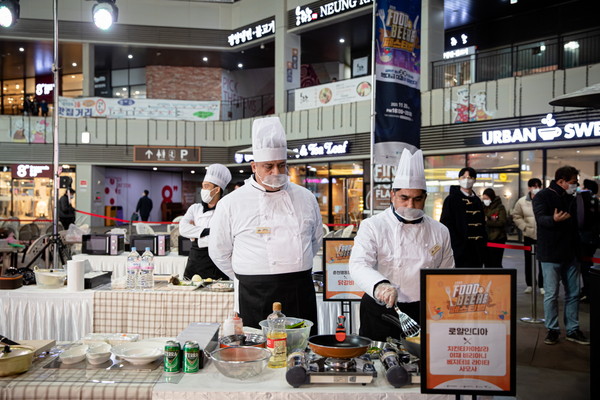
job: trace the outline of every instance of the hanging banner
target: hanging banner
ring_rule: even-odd
[[[294,109],[297,111],[325,106],[342,104],[368,100],[371,93],[371,78],[369,77],[351,79],[303,88],[296,89],[294,92]]]
[[[516,300],[515,296],[516,284],[516,269],[461,269],[443,270],[421,269],[421,337],[422,369],[421,389],[423,393],[514,396],[516,388]]]
[[[397,165],[403,149],[407,148],[413,152],[420,147],[420,116],[421,110],[420,87],[420,30],[418,26],[421,12],[421,0],[380,0],[376,1],[375,46],[376,97],[375,102],[376,116],[374,138],[374,164]]]
[[[59,116],[76,118],[87,117],[125,118],[132,119],[151,119],[168,120],[166,119],[197,121],[215,121],[220,119],[220,101],[191,101],[156,99],[106,98],[95,97],[85,98],[77,98],[59,97]]]

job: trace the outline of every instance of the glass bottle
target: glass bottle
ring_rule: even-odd
[[[273,353],[268,363],[268,367],[273,368],[280,368],[286,366],[287,358],[287,335],[285,326],[286,322],[285,315],[281,312],[282,306],[280,302],[273,302],[273,312],[267,318],[268,325],[267,344],[267,348]]]

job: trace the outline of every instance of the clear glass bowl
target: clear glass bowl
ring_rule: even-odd
[[[256,347],[241,346],[239,347],[228,347],[215,350],[210,355],[217,369],[224,375],[231,378],[243,380],[253,377],[261,373],[267,365],[271,355],[271,351],[267,349]]]

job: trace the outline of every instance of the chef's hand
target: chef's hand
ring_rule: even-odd
[[[377,286],[374,294],[376,299],[386,304],[386,308],[392,308],[396,304],[398,295],[396,288],[392,285],[388,283],[382,283]]]

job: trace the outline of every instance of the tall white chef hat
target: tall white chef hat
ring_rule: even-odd
[[[421,150],[417,150],[413,155],[409,150],[405,148],[401,156],[396,172],[395,178],[392,187],[395,189],[419,189],[426,190],[426,182],[424,172],[423,154]]]
[[[224,190],[232,178],[232,176],[228,168],[221,164],[211,164],[207,169],[203,180],[214,184],[220,187]]]
[[[254,161],[260,162],[280,160],[287,160],[287,142],[284,129],[278,117],[269,117],[254,120],[252,128],[252,146]]]

